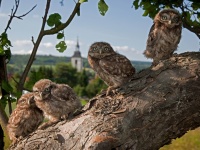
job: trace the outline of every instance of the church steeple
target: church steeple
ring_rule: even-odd
[[[80,49],[78,36],[77,38],[77,42],[73,56],[71,58],[71,62],[73,67],[77,69],[77,71],[80,71],[78,72],[82,71],[83,67],[83,58],[82,60]]]
[[[79,41],[78,36],[77,38],[77,42],[76,47],[76,51],[79,51],[80,50]]]

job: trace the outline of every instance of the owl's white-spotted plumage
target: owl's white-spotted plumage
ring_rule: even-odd
[[[17,140],[26,136],[37,129],[37,128],[42,122],[44,118],[43,116],[43,112],[39,109],[36,106],[33,93],[26,93],[21,96],[17,103],[17,105],[13,112],[12,113],[9,118],[8,124],[7,126],[8,134],[13,143],[17,142]]]
[[[47,127],[54,123],[55,123],[61,120],[66,119],[71,115],[77,110],[81,108],[81,104],[79,99],[72,89],[71,87],[70,87],[66,84],[57,84],[48,79],[42,79],[40,80],[34,84],[33,89],[34,94],[37,107],[41,109],[44,113],[45,118],[49,119],[49,122],[46,123],[39,127],[42,129]]]
[[[109,43],[103,42],[96,42],[90,46],[88,54],[88,61],[91,67],[98,75],[109,87],[107,91],[107,94],[108,96],[111,90],[116,88],[119,87],[127,82],[135,73],[135,69],[132,65],[129,59],[128,59],[124,56],[115,52]]]
[[[177,48],[181,38],[182,26],[182,21],[181,16],[177,10],[173,9],[163,9],[156,15],[154,19],[154,23],[151,28],[149,33],[147,41],[146,50],[145,49],[144,54],[147,58],[151,58],[153,59],[153,63],[154,65],[158,64],[159,60],[162,60],[170,58],[173,54],[176,49],[177,51]]]

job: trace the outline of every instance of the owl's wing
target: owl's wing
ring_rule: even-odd
[[[147,42],[147,46],[155,45],[154,44],[156,40],[156,37],[154,36],[156,36],[154,32],[155,26],[155,22],[151,27],[149,32]]]
[[[74,96],[75,95],[70,87],[66,84],[58,84],[56,88],[52,91],[52,93],[53,91],[52,96],[56,98],[57,101],[64,101],[62,102],[70,100],[72,95]]]
[[[115,55],[110,57],[105,57],[104,59],[100,60],[99,64],[102,69],[107,73],[113,75],[119,76],[126,77],[132,76],[135,72],[135,68],[133,67],[131,63],[125,56],[118,54]]]

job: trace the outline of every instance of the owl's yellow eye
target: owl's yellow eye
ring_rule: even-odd
[[[167,17],[166,16],[162,16],[161,19],[162,20],[167,20]]]

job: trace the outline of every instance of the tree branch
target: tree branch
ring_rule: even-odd
[[[17,11],[19,6],[20,0],[15,0],[15,8],[14,6],[11,10],[10,18],[8,22],[4,32],[6,33],[9,28],[10,30],[10,25],[14,17],[15,18],[21,19],[30,13],[36,6],[36,5],[29,11],[26,13],[20,16],[16,16]]]
[[[49,30],[44,30],[46,23],[48,13],[50,5],[51,0],[47,0],[46,8],[44,17],[43,18],[42,26],[38,37],[36,42],[34,42],[33,36],[32,38],[33,46],[34,44],[33,50],[26,67],[20,79],[20,81],[18,85],[18,90],[21,91],[22,91],[25,81],[26,78],[31,67],[36,55],[37,51],[37,50],[42,39],[45,35],[51,35],[56,33],[62,30],[68,26],[70,24],[74,17],[76,13],[79,9],[80,7],[80,3],[77,3],[72,13],[68,19],[65,23],[58,26]]]
[[[200,126],[200,86],[200,52],[190,52],[174,56],[167,60],[161,62],[152,68],[148,68],[136,74],[128,83],[117,90],[117,94],[106,96],[104,92],[90,100],[90,101],[84,108],[83,113],[70,120],[60,122],[55,125],[44,130],[38,130],[31,134],[14,146],[11,146],[10,150],[17,150],[22,148],[31,150],[36,149],[52,149],[75,150],[79,149],[84,150],[92,150],[113,149],[122,150],[126,149],[139,150],[156,150],[166,144],[169,144],[172,139],[179,137],[186,133],[189,130]]]
[[[19,82],[17,90],[18,89],[20,91],[24,90],[23,89],[23,85],[24,87],[25,80],[31,67],[36,55],[39,45],[44,35],[44,30],[47,18],[48,13],[50,6],[51,0],[47,0],[45,12],[43,19],[42,25],[37,39],[36,43],[34,43],[33,38],[32,36],[32,41],[34,45],[33,49],[28,62],[22,75]]]
[[[72,13],[66,22],[61,24],[60,25],[48,30],[46,30],[44,31],[44,35],[51,35],[57,33],[62,30],[66,28],[71,22],[78,11],[79,11],[81,3],[80,5],[80,3],[76,3],[75,7]]]

